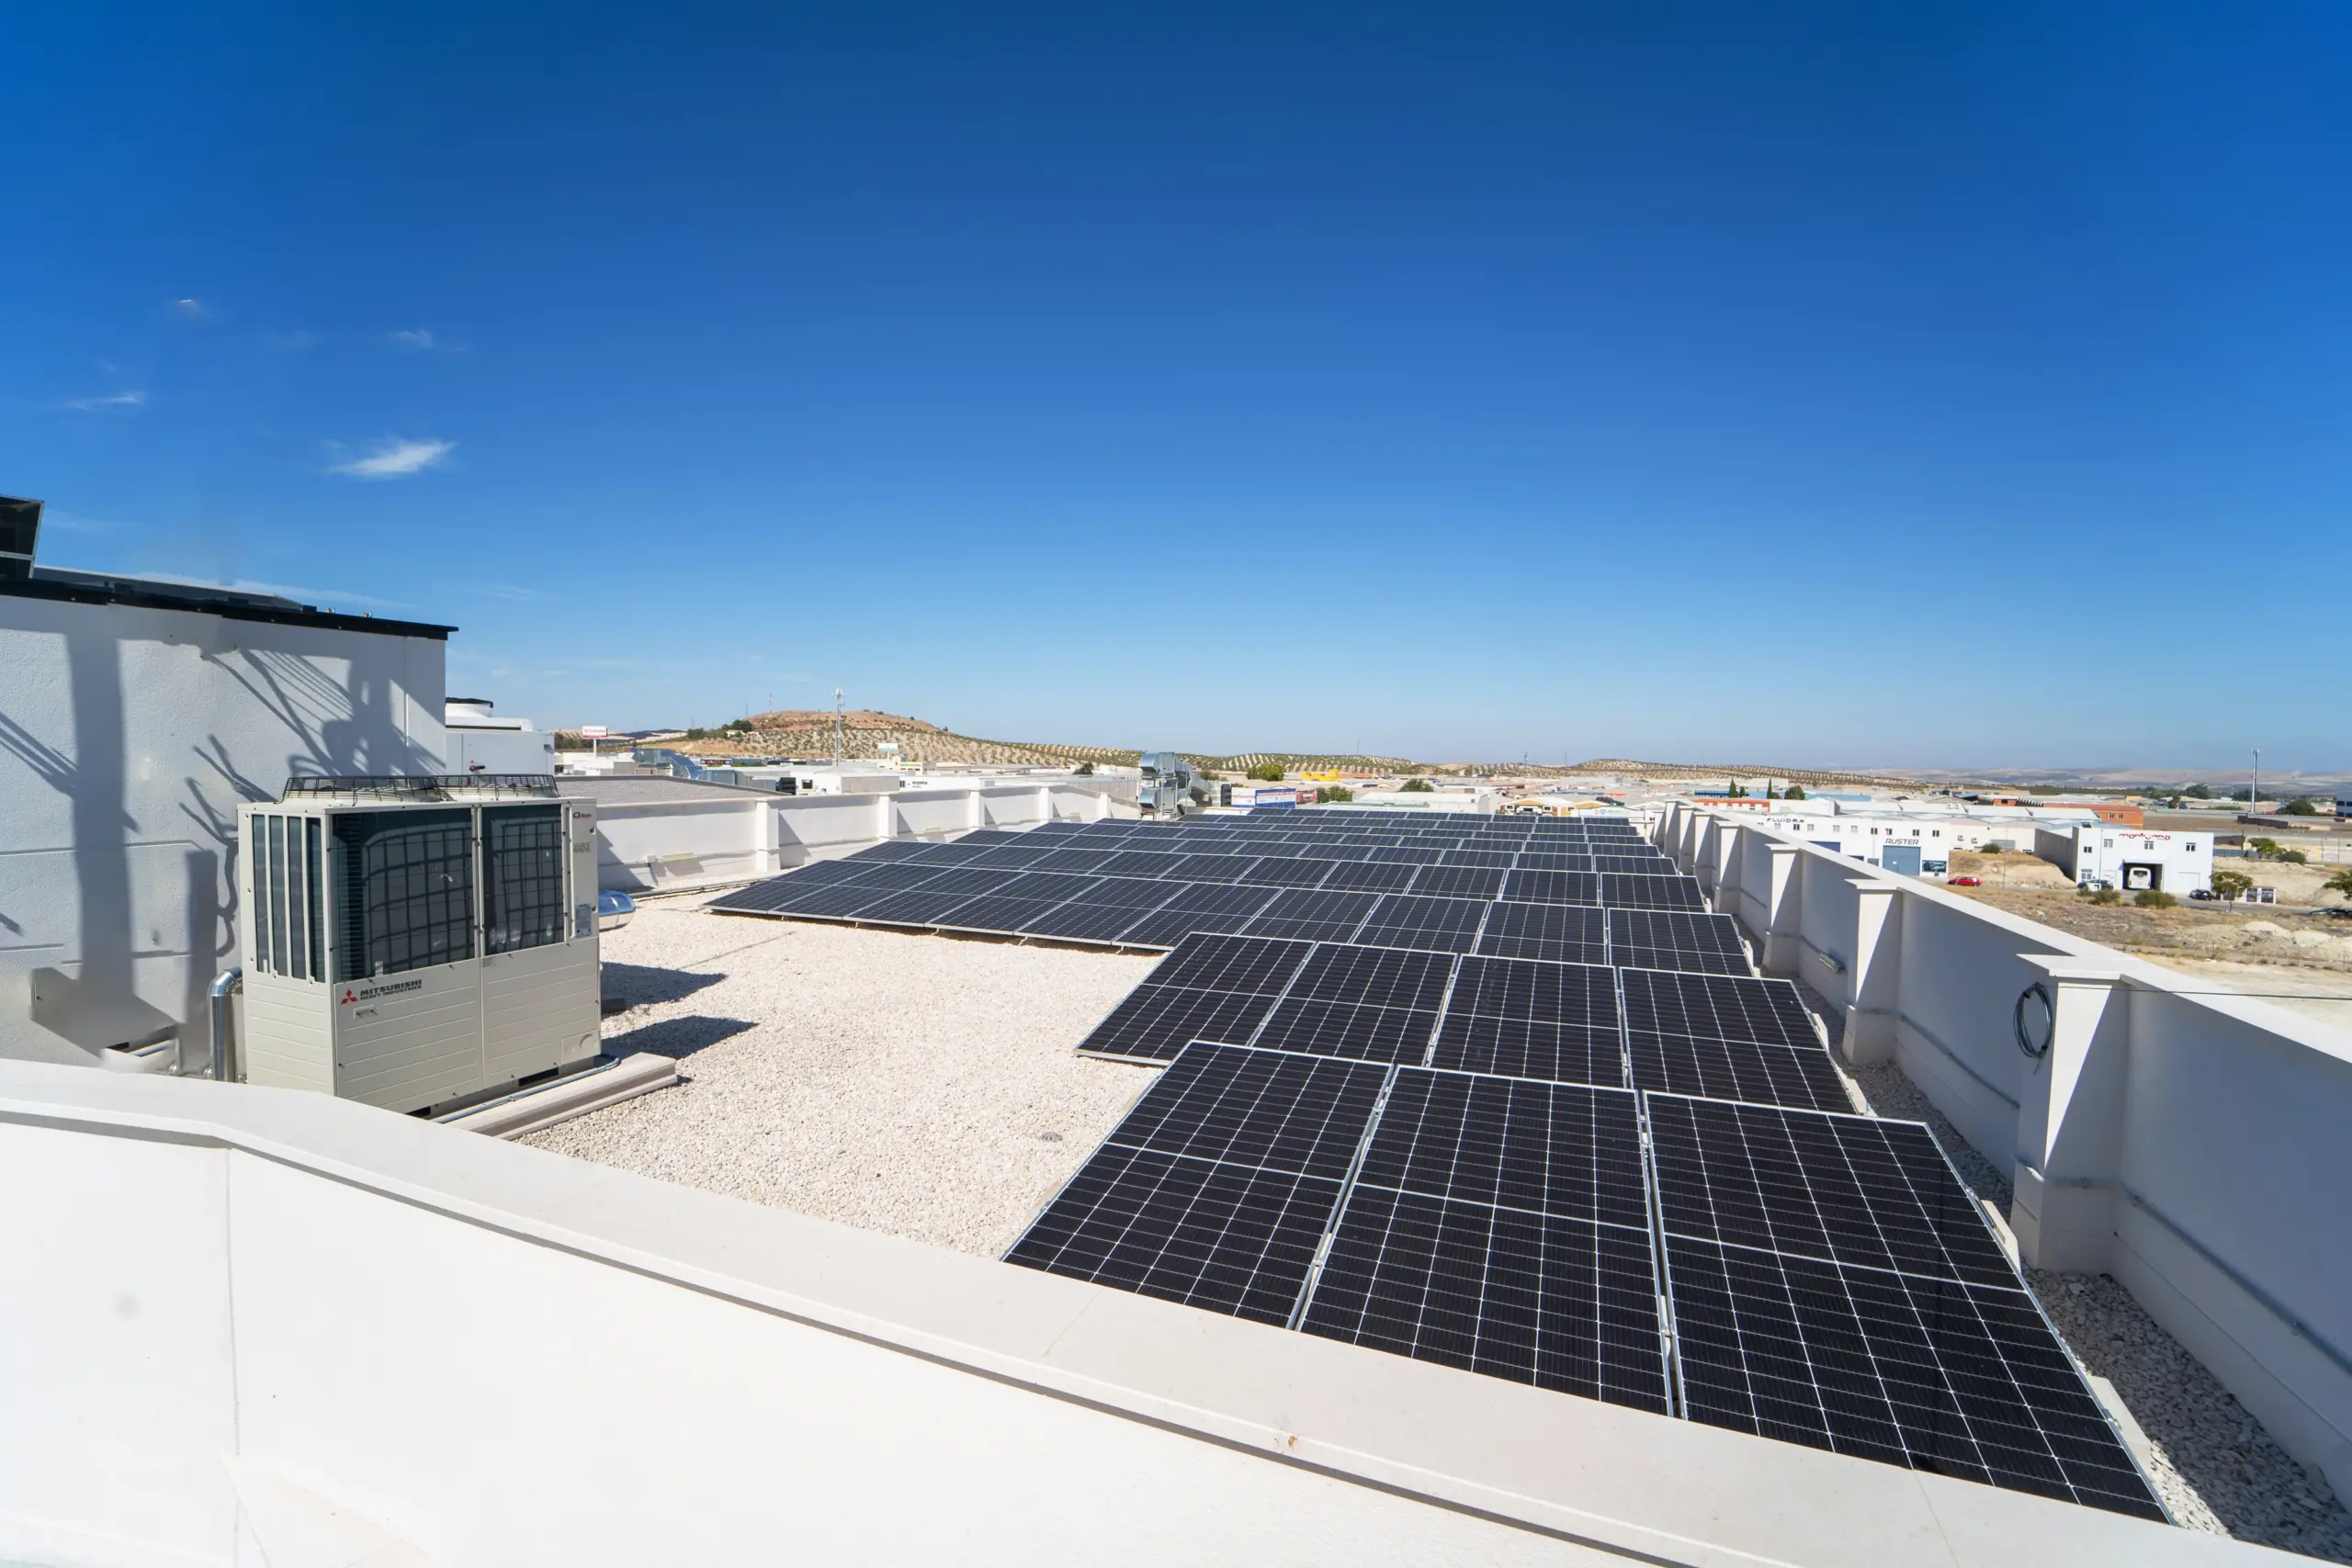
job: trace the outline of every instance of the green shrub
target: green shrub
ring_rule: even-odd
[[[2302,850],[2283,849],[2275,852],[2271,858],[2285,863],[2303,864],[2308,863],[2308,856]]]
[[[2281,814],[2299,817],[2312,816],[2317,815],[2317,807],[2312,800],[2304,798],[2298,798],[2285,804],[2281,808]]]
[[[2255,886],[2253,878],[2242,873],[2223,870],[2214,872],[2211,878],[2211,889],[2217,897],[2224,899],[2234,899],[2242,897]],[[2352,882],[2352,874],[2345,874],[2346,882]]]
[[[1990,855],[1996,855],[2005,852],[2002,845],[1996,842],[1987,842],[1981,846],[1976,852]]]
[[[1095,773],[1095,767],[1092,761],[1087,761],[1080,763],[1073,771],[1073,776],[1092,776]]]
[[[1435,793],[1435,786],[1425,778],[1415,777],[1406,780],[1399,787],[1400,793]]]
[[[1279,762],[1266,761],[1253,765],[1248,769],[1245,777],[1253,780],[1278,783],[1283,778],[1284,770]]]
[[[1354,795],[1352,789],[1343,786],[1323,786],[1317,789],[1317,804],[1345,803],[1352,801]]]
[[[2267,837],[2256,837],[2246,840],[2246,848],[2252,851],[2259,859],[2275,859],[2279,852],[2279,847],[2276,840]]]
[[[2120,902],[2121,895],[2118,890],[2110,887],[2104,887],[2094,890],[2091,895],[2091,902],[2099,905],[2113,905]]]
[[[1782,799],[1802,801],[1808,798],[1804,790],[1799,785],[1791,784],[1782,794]]]
[[[2212,790],[2207,785],[2200,783],[2192,784],[2181,793],[2184,798],[2199,800],[2209,800],[2213,798]]]
[[[2173,895],[2154,889],[2147,889],[2136,893],[2132,901],[2136,907],[2146,908],[2163,908],[2176,907],[2178,901]]]
[[[2324,890],[2336,892],[2352,898],[2352,870],[2335,872],[2323,886]]]

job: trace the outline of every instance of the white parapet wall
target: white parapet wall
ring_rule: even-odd
[[[888,839],[936,839],[981,828],[1030,826],[1058,818],[1090,821],[1110,815],[1134,816],[1134,806],[1114,800],[1105,790],[1058,780],[1046,783],[936,788],[875,794],[779,795],[746,791],[711,791],[707,799],[661,797],[644,801],[604,800],[598,805],[599,872],[602,887],[635,893],[692,890],[758,879],[817,859],[836,858]]]
[[[11,1288],[0,1293],[0,1561],[139,1565],[820,1563],[1781,1563],[1838,1568],[2041,1568],[2067,1563],[2215,1564],[2285,1558],[2215,1537],[1603,1404],[1042,1274],[645,1179],[314,1094],[0,1061],[0,1246]]]
[[[2015,916],[1910,877],[1890,874],[1747,820],[1683,803],[1662,819],[1657,840],[1759,944],[1766,972],[1797,977],[1845,1012],[1845,1049],[1856,1062],[1894,1061],[1984,1156],[2014,1175],[2011,1223],[2028,1266],[2111,1275],[2235,1394],[2292,1456],[2324,1472],[2339,1495],[2352,1495],[2352,1033]]]

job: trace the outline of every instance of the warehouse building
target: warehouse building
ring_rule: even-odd
[[[2063,870],[2080,886],[2111,887],[2129,892],[2164,892],[2184,897],[2211,890],[2213,867],[2213,835],[2209,832],[2177,832],[2123,828],[2102,822],[2093,826],[2043,827],[2035,833],[2034,853]]]

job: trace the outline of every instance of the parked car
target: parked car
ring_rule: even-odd
[[[1957,875],[1948,878],[1948,886],[1983,886],[1983,878],[1973,875]]]

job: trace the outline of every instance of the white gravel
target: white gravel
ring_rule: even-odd
[[[607,1051],[656,1051],[677,1058],[684,1083],[529,1136],[523,1142],[646,1175],[993,1258],[1001,1253],[1157,1076],[1151,1070],[1074,1056],[1072,1048],[1154,966],[1155,958],[956,940],[705,913],[699,898],[644,902],[629,926],[605,938],[605,992],[636,1004],[604,1022]]]
[[[2063,1339],[2091,1374],[2107,1378],[2152,1445],[2148,1469],[2164,1503],[2183,1527],[2352,1564],[2352,1517],[2323,1481],[2308,1476],[2206,1368],[2150,1317],[2124,1287],[2109,1277],[2028,1269],[2025,1276]],[[1873,1114],[1928,1122],[1973,1193],[2007,1214],[2013,1195],[2009,1177],[1968,1144],[1956,1128],[1893,1063],[1854,1067],[1831,1052],[1860,1108]],[[1799,994],[1825,1025],[1834,1048],[1842,1036],[1842,1013],[1800,981]]]

